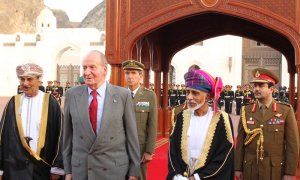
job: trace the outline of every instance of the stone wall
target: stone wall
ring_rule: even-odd
[[[27,1],[21,0],[1,0],[0,3],[0,34],[13,34],[17,32],[29,33],[33,33],[35,32],[36,18],[39,14],[41,10],[45,7],[43,0],[25,0]]]

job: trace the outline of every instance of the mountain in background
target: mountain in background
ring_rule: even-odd
[[[106,4],[104,0],[103,2],[98,5],[88,13],[88,14],[81,23],[79,27],[82,28],[96,28],[100,30],[100,31],[104,31],[105,30],[106,20]]]
[[[1,0],[0,3],[0,33],[3,34],[13,34],[17,32],[28,33],[34,33],[36,28],[36,19],[40,12],[40,11],[44,9],[45,7],[43,0]]]
[[[40,12],[42,10],[46,7],[43,0],[0,0],[0,34],[13,34],[18,32],[27,33],[36,33],[36,19]],[[71,22],[67,15],[64,11],[55,9],[51,9],[54,15],[57,19],[57,28],[96,28],[101,31],[105,30],[105,20],[106,12],[105,1],[104,1],[98,5],[89,12],[82,22]]]

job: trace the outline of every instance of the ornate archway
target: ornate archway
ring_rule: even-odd
[[[169,126],[168,117],[169,111],[167,105],[167,93],[170,62],[175,53],[187,46],[206,39],[227,34],[241,36],[261,42],[281,52],[286,57],[288,66],[286,70],[289,74],[290,90],[290,101],[293,105],[295,88],[295,75],[300,69],[300,2],[296,0],[290,0],[288,4],[283,0],[276,0],[272,1],[266,0],[255,1],[249,0],[133,0],[129,1],[117,0],[106,0],[107,6],[107,19],[106,30],[107,36],[106,53],[109,63],[112,64],[112,77],[111,82],[114,84],[123,85],[123,73],[121,67],[122,61],[132,58],[136,58],[148,64],[150,69],[154,71],[155,87],[155,91],[158,97],[158,102],[163,101],[162,106],[158,108],[160,112],[159,125],[159,134],[163,135],[167,135]],[[161,82],[161,72],[163,72],[163,99],[160,98]],[[297,90],[300,92],[300,76],[298,72]],[[141,49],[141,53],[137,53],[137,44]],[[300,113],[297,113],[297,120],[300,121]],[[147,45],[143,45],[144,39],[147,39]],[[147,50],[150,53],[142,53]],[[300,111],[300,105],[296,111]]]

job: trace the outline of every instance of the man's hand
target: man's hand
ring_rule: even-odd
[[[142,163],[147,163],[152,160],[152,157],[153,155],[149,153],[145,152],[142,157],[141,162]]]
[[[60,177],[60,175],[51,173],[50,176],[50,180],[58,180]]]
[[[129,179],[127,180],[138,180],[138,177],[134,176],[129,176]]]
[[[239,180],[243,180],[243,173],[240,171],[235,171],[235,177],[239,178],[237,179]]]
[[[2,175],[0,175],[0,180],[2,180]]]
[[[282,179],[283,180],[294,180],[296,178],[294,176],[288,175],[284,175]]]
[[[72,174],[66,174],[65,176],[65,180],[72,180]]]

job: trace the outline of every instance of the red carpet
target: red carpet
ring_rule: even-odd
[[[147,180],[162,180],[166,179],[166,177],[168,169],[167,159],[168,147],[168,139],[166,138],[160,138],[162,139],[158,139],[156,144],[155,155],[153,156],[153,160],[149,163],[148,167]]]
[[[169,143],[168,142],[168,138],[159,138],[156,143],[155,151],[155,155],[153,156],[153,160],[149,163],[148,167],[147,180],[162,180],[166,179],[167,174],[168,170],[167,156],[168,154],[168,147]],[[235,139],[235,144],[236,142],[236,137]],[[295,176],[295,180],[297,180],[296,178]],[[234,179],[237,180],[237,178]]]

